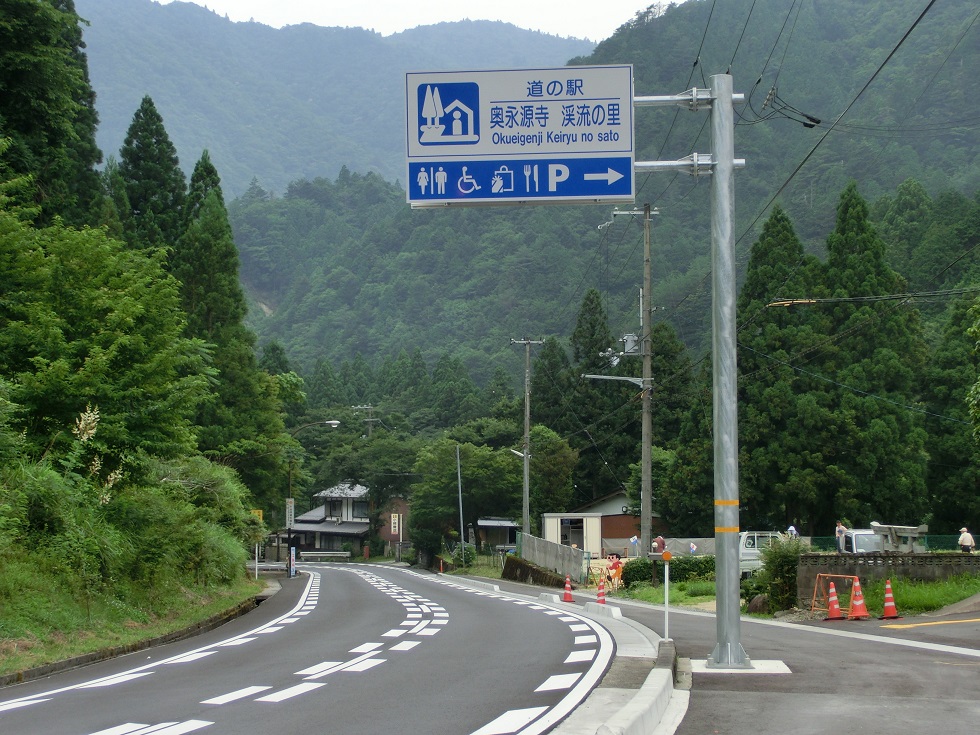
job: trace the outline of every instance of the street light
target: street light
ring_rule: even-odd
[[[294,501],[292,493],[292,484],[294,460],[290,459],[288,474],[288,495],[286,507],[287,537],[288,552],[287,565],[287,576],[291,579],[295,574],[295,553],[292,541],[292,528],[294,517]],[[335,428],[341,423],[337,420],[327,420],[306,423],[290,431],[290,436],[294,437],[302,430],[315,426],[329,426]]]

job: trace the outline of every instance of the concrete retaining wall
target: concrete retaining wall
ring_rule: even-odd
[[[801,555],[797,577],[797,595],[800,606],[807,606],[811,604],[817,574],[851,575],[859,577],[862,581],[900,578],[929,581],[935,581],[962,574],[980,574],[980,554],[947,553],[939,554],[842,554],[810,553]]]

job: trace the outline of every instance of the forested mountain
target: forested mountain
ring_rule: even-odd
[[[410,70],[550,67],[563,65],[569,58],[590,52],[595,44],[585,40],[561,38],[501,23],[468,21],[420,27],[386,37],[366,29],[296,25],[278,30],[255,22],[235,23],[198,5],[180,1],[161,6],[151,0],[77,0],[78,14],[90,23],[84,29],[90,72],[101,122],[97,139],[104,151],[117,151],[133,114],[145,94],[151,96],[165,120],[182,162],[192,161],[208,148],[231,199],[241,195],[254,176],[268,189],[281,193],[289,182],[302,177],[335,176],[343,164],[361,173],[376,172],[388,180],[404,179],[405,123],[404,73]]]
[[[896,2],[845,0],[832,5],[739,0],[721,4],[692,0],[677,6],[653,6],[585,56],[573,42],[484,23],[443,24],[387,37],[361,30],[304,26],[275,30],[255,23],[234,24],[192,4],[87,0],[80,13],[93,20],[86,32],[105,151],[116,151],[119,130],[147,91],[157,104],[186,166],[206,147],[222,175],[242,260],[241,277],[251,304],[250,323],[263,342],[275,338],[304,371],[320,356],[338,362],[360,353],[371,359],[419,346],[430,363],[446,349],[460,356],[481,382],[504,360],[517,373],[510,338],[568,333],[584,288],[596,287],[604,294],[615,336],[635,330],[641,228],[636,224],[596,229],[611,218],[607,208],[575,207],[458,212],[409,212],[399,185],[403,163],[403,70],[557,64],[577,53],[576,63],[633,63],[636,94],[667,94],[706,84],[708,75],[729,70],[748,102],[739,108],[735,153],[747,161],[736,177],[737,259],[743,265],[771,201],[783,204],[808,252],[822,253],[840,191],[853,179],[872,204],[911,177],[932,197],[947,189],[971,196],[980,186],[975,115],[980,57],[975,10],[969,0],[952,0],[925,8],[912,0]],[[654,302],[689,347],[704,349],[708,327],[708,178],[677,173],[639,176],[639,202],[650,201],[661,210],[654,224]],[[637,114],[637,160],[671,159],[710,151],[705,112],[641,108]],[[892,265],[916,287],[929,287],[932,262],[900,245]]]

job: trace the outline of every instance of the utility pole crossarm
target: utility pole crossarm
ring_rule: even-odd
[[[644,382],[642,378],[636,378],[625,376],[613,376],[593,374],[584,374],[580,377],[592,379],[625,381],[633,383],[639,387],[644,388]]]

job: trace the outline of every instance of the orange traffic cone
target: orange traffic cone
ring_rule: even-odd
[[[886,580],[884,607],[883,615],[879,619],[883,620],[898,619],[902,617],[898,613],[897,608],[895,604],[890,580]]]
[[[858,620],[865,620],[870,618],[862,592],[859,579],[856,576],[851,597],[850,609],[848,615],[849,619]]]
[[[823,620],[827,621],[840,620],[845,620],[846,616],[841,610],[838,600],[835,586],[833,582],[830,582],[829,588],[828,611],[828,616]]]
[[[570,575],[566,574],[566,579],[564,593],[562,600],[564,602],[574,602],[572,595],[570,579]]]
[[[606,604],[605,593],[605,582],[604,578],[600,577],[599,582],[597,597],[597,604]]]

